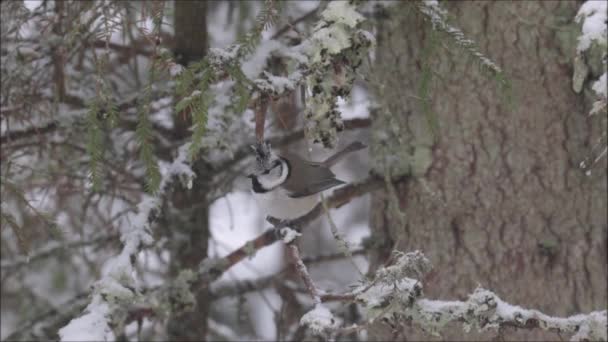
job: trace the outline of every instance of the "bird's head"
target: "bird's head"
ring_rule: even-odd
[[[251,146],[254,152],[256,159],[256,163],[253,171],[246,177],[251,178],[254,192],[261,193],[267,192],[273,190],[285,182],[289,175],[289,163],[283,158],[275,154],[272,150],[268,142],[260,142]]]

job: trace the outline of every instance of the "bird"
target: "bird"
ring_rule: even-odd
[[[265,141],[251,146],[254,151],[257,162],[253,172],[246,176],[251,179],[252,189],[256,199],[267,215],[283,220],[294,219],[309,212],[318,202],[319,194],[323,191],[346,183],[337,178],[330,168],[350,153],[366,148],[365,144],[357,141],[353,142],[343,149],[321,162],[315,162],[306,160],[293,153],[283,153],[279,156],[273,152],[269,143]]]

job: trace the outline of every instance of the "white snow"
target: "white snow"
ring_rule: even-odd
[[[237,45],[226,48],[210,48],[209,51],[210,55],[214,56],[222,60],[231,60],[237,57],[238,50]]]
[[[323,335],[327,330],[332,328],[336,325],[336,321],[330,310],[320,303],[315,305],[314,310],[311,310],[301,317],[300,324],[306,326],[316,335]]]
[[[342,118],[345,120],[359,118],[369,118],[369,108],[371,104],[366,91],[360,87],[353,87],[350,100],[348,101],[341,97],[338,98],[337,102],[339,111],[342,113]]]
[[[93,300],[89,305],[85,311],[86,313],[82,316],[74,319],[67,325],[61,329],[60,329],[58,333],[61,341],[73,341],[77,342],[94,341],[114,341],[115,337],[111,329],[108,324],[107,317],[110,311],[107,303],[104,302],[99,296],[95,296]]]
[[[593,84],[592,88],[599,96],[603,96],[604,98],[608,98],[607,84],[608,80],[607,77],[607,73],[602,74],[599,79]]]
[[[448,301],[421,299],[416,301],[415,305],[407,309],[408,313],[414,318],[414,322],[423,328],[432,330],[439,328],[452,321],[462,321],[466,331],[475,325],[479,330],[497,329],[502,322],[510,321],[520,325],[525,325],[528,320],[533,319],[539,321],[539,326],[544,330],[553,329],[568,333],[575,333],[571,340],[606,340],[606,311],[598,311],[587,314],[580,314],[564,318],[550,316],[536,310],[523,308],[503,301],[491,291],[478,287],[469,297],[467,301]]]
[[[172,63],[170,66],[169,72],[172,77],[175,77],[179,75],[184,69],[185,68],[181,65],[177,63]]]
[[[151,244],[153,239],[148,230],[150,223],[148,219],[150,213],[160,205],[160,197],[164,192],[169,182],[176,175],[192,178],[194,174],[186,162],[188,143],[178,148],[178,155],[171,165],[160,168],[162,177],[158,192],[155,196],[144,195],[138,206],[138,213],[129,215],[130,225],[122,226],[121,231],[121,240],[123,247],[121,253],[107,261],[102,268],[102,278],[96,282],[92,301],[85,311],[85,315],[72,320],[58,332],[62,341],[101,341],[114,340],[114,335],[108,324],[112,317],[112,311],[104,298],[121,299],[121,303],[134,299],[135,293],[128,288],[137,288],[137,284],[131,258],[138,255],[140,247]]]
[[[390,283],[379,281],[364,292],[357,295],[357,299],[365,304],[367,308],[381,307],[396,299],[401,302],[405,303],[407,300],[414,287],[418,281],[410,278],[404,278]]]
[[[288,227],[287,227],[280,229],[280,233],[282,237],[283,243],[288,244],[295,240],[298,237],[302,235],[302,234]]]
[[[579,38],[579,42],[577,48],[578,52],[584,51],[590,47],[593,41],[597,41],[599,44],[606,45],[608,32],[606,23],[607,17],[608,5],[608,1],[602,1],[588,0],[580,8],[575,18],[575,21],[580,23],[582,20],[582,34]]]
[[[266,65],[266,61],[270,56],[272,52],[282,49],[282,44],[275,40],[267,40],[261,42],[252,55],[242,62],[241,67],[242,71],[250,80],[254,80],[262,71]]]
[[[22,2],[24,5],[28,10],[33,11],[39,7],[44,2],[41,0],[26,0]]]

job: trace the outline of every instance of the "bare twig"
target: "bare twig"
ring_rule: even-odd
[[[22,256],[14,260],[3,260],[1,264],[0,264],[4,272],[11,269],[17,268],[36,261],[53,255],[61,251],[69,249],[82,247],[91,245],[102,244],[113,241],[118,241],[118,234],[112,234],[114,235],[102,236],[87,240],[79,240],[70,242],[53,244],[33,253],[29,257]]]
[[[297,272],[302,279],[305,285],[315,304],[321,303],[321,298],[318,290],[314,284],[307,269],[300,256],[299,249],[295,243],[290,243],[287,247],[290,255],[293,260],[294,265]]]
[[[277,31],[271,38],[272,39],[276,39],[290,30],[296,25],[301,22],[307,20],[312,17],[318,12],[319,8],[320,7],[316,7],[316,8],[306,13],[300,17],[287,24]]]
[[[266,219],[275,226],[254,239],[249,241],[242,246],[225,257],[214,260],[204,260],[202,264],[199,272],[200,282],[196,285],[201,285],[216,280],[226,271],[245,258],[253,255],[259,250],[274,243],[280,239],[279,231],[281,228],[290,227],[299,231],[323,214],[323,203],[318,203],[310,212],[295,219],[289,220],[279,220],[269,217]],[[380,188],[385,185],[382,179],[374,176],[370,176],[365,180],[359,183],[350,184],[342,188],[335,190],[327,200],[327,208],[338,208],[355,198]]]
[[[210,297],[217,299],[223,298],[240,294],[247,292],[258,291],[274,284],[280,283],[285,278],[281,276],[289,269],[284,267],[284,269],[274,274],[251,280],[233,281],[228,281],[220,283],[215,283],[210,293]],[[302,260],[305,265],[313,264],[344,259],[345,257],[344,253],[340,252],[337,253],[327,254],[308,257],[303,257]],[[339,300],[341,295],[325,294],[321,296],[321,301],[326,301]],[[350,252],[354,256],[367,254],[367,250],[363,248],[358,248]]]
[[[266,113],[269,105],[269,100],[267,95],[261,95],[257,103],[255,114],[255,128],[256,138],[258,142],[262,142],[264,139],[264,133]]]

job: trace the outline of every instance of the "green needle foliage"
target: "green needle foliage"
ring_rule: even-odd
[[[193,129],[192,142],[189,147],[188,153],[188,157],[190,161],[194,160],[199,151],[202,146],[202,140],[207,126],[208,110],[210,101],[209,90],[210,84],[214,79],[214,72],[212,68],[207,68],[203,73],[199,86],[199,90],[193,92],[189,101],[186,106],[190,107],[193,120]],[[182,100],[178,104],[177,109],[179,109]]]
[[[152,125],[149,116],[150,112],[151,84],[146,87],[144,94],[145,94],[143,102],[138,112],[138,120],[135,133],[140,149],[140,158],[143,162],[146,168],[146,191],[150,193],[155,193],[159,188],[161,177],[153,150],[152,135]],[[151,74],[154,74],[154,64],[151,69]]]
[[[102,123],[99,117],[100,110],[97,102],[93,102],[90,107],[87,116],[86,124],[87,128],[87,138],[86,149],[90,159],[89,165],[90,173],[90,177],[92,184],[92,189],[96,192],[100,190],[101,165],[103,149],[103,140]]]
[[[238,56],[241,58],[246,56],[252,53],[260,42],[262,32],[275,24],[278,19],[280,12],[280,1],[266,0],[264,3],[262,8],[257,16],[256,15],[255,24],[253,30],[240,38],[237,42],[239,46]]]

